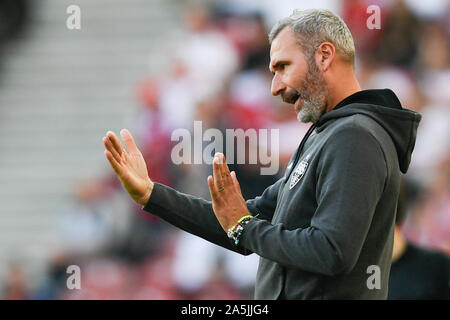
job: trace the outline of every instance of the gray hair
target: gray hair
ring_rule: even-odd
[[[300,45],[308,58],[311,59],[321,43],[326,41],[332,43],[345,60],[354,65],[355,49],[353,38],[350,31],[344,21],[338,16],[328,10],[320,9],[310,9],[306,10],[294,10],[291,15],[278,21],[269,33],[269,42],[271,43],[275,38],[285,27],[289,26],[298,38]]]

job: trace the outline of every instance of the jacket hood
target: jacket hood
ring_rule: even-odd
[[[325,128],[328,121],[334,119],[360,114],[370,117],[383,127],[390,136],[396,148],[400,169],[402,173],[407,173],[415,143],[417,130],[421,118],[420,114],[411,110],[402,108],[400,102],[393,91],[389,89],[383,89],[381,90],[367,90],[361,91],[345,99],[332,110],[322,115],[316,123],[316,130],[319,132]]]

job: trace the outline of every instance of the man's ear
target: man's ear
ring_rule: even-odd
[[[335,57],[336,51],[336,50],[333,44],[329,42],[322,42],[316,51],[315,55],[316,61],[316,63],[319,69],[320,70],[324,72],[328,70],[332,63]]]

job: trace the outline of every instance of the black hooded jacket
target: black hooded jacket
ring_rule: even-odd
[[[402,108],[396,96],[390,89],[361,91],[343,100],[332,110],[324,114],[305,136],[289,164],[283,177],[267,188],[261,196],[247,201],[247,208],[255,217],[246,225],[238,247],[230,241],[214,215],[211,202],[178,192],[172,188],[156,183],[149,201],[143,208],[180,228],[219,245],[243,254],[257,253],[260,257],[255,288],[255,299],[386,299],[393,243],[394,223],[400,184],[401,172],[406,173],[414,146],[417,127],[422,116],[412,111]]]

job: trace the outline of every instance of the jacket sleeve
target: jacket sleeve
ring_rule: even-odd
[[[246,255],[253,253],[245,248],[235,246],[222,228],[215,215],[212,208],[212,202],[194,196],[179,192],[174,189],[159,183],[155,183],[151,196],[147,204],[143,208],[143,210],[160,217],[167,222],[181,229],[218,245],[239,253]],[[276,205],[276,199],[280,180],[273,185],[267,188],[262,195],[254,199],[247,201],[248,208],[252,215],[260,214],[261,220],[265,217],[271,218],[274,209]]]
[[[384,155],[378,142],[369,132],[362,128],[352,126],[344,128],[328,139],[322,150],[316,172],[316,198],[318,205],[309,227],[289,230],[281,224],[274,225],[267,221],[254,218],[247,224],[242,235],[240,245],[252,251],[265,258],[291,268],[299,268],[306,271],[328,275],[334,275],[351,271],[356,263],[368,232],[377,203],[382,193],[387,175],[387,169]],[[302,207],[298,204],[299,212]]]

